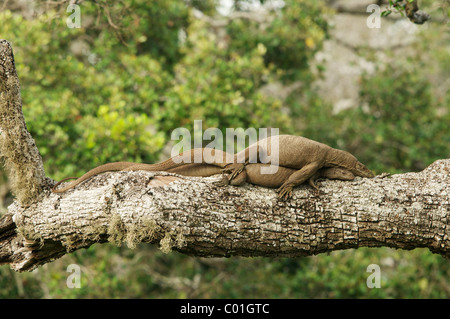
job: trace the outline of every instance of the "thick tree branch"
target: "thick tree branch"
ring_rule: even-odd
[[[119,245],[125,243],[132,248],[139,242],[156,243],[165,253],[173,249],[194,256],[307,256],[342,249],[383,246],[409,250],[420,247],[427,247],[433,252],[448,257],[450,253],[449,211],[450,159],[436,162],[422,172],[377,177],[372,179],[358,178],[351,182],[324,180],[319,194],[307,185],[295,189],[293,199],[286,202],[277,201],[275,190],[250,185],[243,187],[217,187],[213,182],[216,178],[175,177],[167,173],[133,172],[106,173],[93,178],[75,189],[62,194],[55,194],[45,191],[42,199],[26,208],[14,204],[9,207],[9,213],[0,224],[0,263],[9,263],[12,268],[19,271],[29,270],[75,250],[87,247],[95,243],[112,242]]]

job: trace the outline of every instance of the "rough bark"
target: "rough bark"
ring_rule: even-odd
[[[8,176],[11,187],[16,198],[20,203],[25,205],[34,200],[42,191],[45,186],[48,182],[45,176],[42,159],[34,141],[27,129],[22,111],[19,80],[16,72],[12,48],[9,42],[5,40],[0,40],[0,154],[5,163],[5,166],[9,172]]]
[[[296,188],[293,199],[286,202],[278,201],[274,190],[250,185],[242,187],[217,187],[213,182],[216,178],[174,177],[167,173],[135,172],[105,173],[92,179],[72,190],[62,194],[54,194],[46,191],[39,201],[25,208],[15,203],[9,207],[9,213],[0,224],[0,263],[8,263],[17,271],[29,270],[75,250],[100,242],[126,243],[132,249],[138,242],[147,242],[159,245],[162,251],[167,252],[173,249],[194,256],[282,256],[287,257],[308,256],[335,250],[363,247],[390,247],[409,250],[423,246],[446,257],[450,256],[449,214],[450,210],[449,189],[450,160],[440,160],[421,172],[371,178],[357,178],[352,182],[323,180],[320,193],[306,185]]]

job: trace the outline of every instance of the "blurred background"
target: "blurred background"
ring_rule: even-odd
[[[66,12],[69,1],[2,0],[0,4],[0,38],[10,41],[13,46],[27,125],[43,157],[47,175],[57,180],[70,176],[77,176],[98,165],[114,161],[156,162],[169,157],[171,130],[180,127],[193,128],[193,120],[202,120],[203,128],[253,128],[276,127],[283,134],[301,135],[350,152],[378,174],[420,171],[437,159],[450,158],[450,95],[449,91],[450,49],[449,0],[419,1],[420,8],[431,15],[431,20],[419,27],[395,12],[381,19],[381,29],[367,27],[369,1],[247,0],[162,0],[78,1],[82,28],[69,28],[66,20],[73,12]],[[306,258],[196,258],[173,252],[165,255],[157,247],[142,244],[135,248],[102,244],[78,251],[28,273],[15,273],[6,266],[0,266],[0,298],[450,298],[450,262],[424,249],[402,251],[385,248],[338,251]],[[74,263],[81,267],[81,289],[70,289],[66,286],[67,266]],[[369,289],[366,284],[368,264],[378,264],[381,268],[381,288]],[[5,172],[0,170],[0,199],[3,214],[12,200]],[[377,1],[383,11],[389,2]]]

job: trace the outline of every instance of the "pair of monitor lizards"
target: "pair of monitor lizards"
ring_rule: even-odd
[[[225,152],[212,149],[196,149],[190,150],[157,164],[142,164],[130,162],[117,162],[101,165],[89,171],[68,185],[61,188],[57,188],[61,183],[71,178],[67,178],[59,182],[51,190],[56,193],[61,193],[71,189],[94,176],[108,171],[134,171],[138,170],[153,171],[164,171],[186,176],[199,176],[204,177],[223,173],[223,178],[219,185],[231,185],[238,186],[247,182],[261,186],[274,188],[278,187],[278,198],[284,200],[291,197],[293,188],[307,181],[317,190],[315,180],[320,177],[343,180],[353,180],[355,176],[372,178],[374,174],[364,165],[357,160],[352,154],[300,136],[286,135],[279,136],[262,139],[235,155],[233,162],[227,161]],[[276,169],[271,173],[263,173],[264,169],[268,170],[271,166],[266,161],[269,157],[277,154]],[[201,162],[195,156],[202,153]]]

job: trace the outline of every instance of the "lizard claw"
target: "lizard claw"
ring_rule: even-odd
[[[319,192],[320,191],[317,185],[316,184],[314,179],[312,178],[311,177],[308,181],[311,187],[312,187],[317,191]]]
[[[227,176],[223,174],[222,175],[222,179],[219,181],[214,182],[214,185],[221,187],[223,187],[229,185],[229,180]]]
[[[241,163],[234,163],[236,164],[232,164],[222,170],[223,173],[227,173],[230,174],[228,178],[229,182],[230,181],[235,178],[244,170],[245,166],[245,164]]]
[[[277,197],[278,199],[286,201],[287,200],[292,196],[292,193],[293,187],[288,185],[284,185],[277,189],[278,196],[277,194]]]

